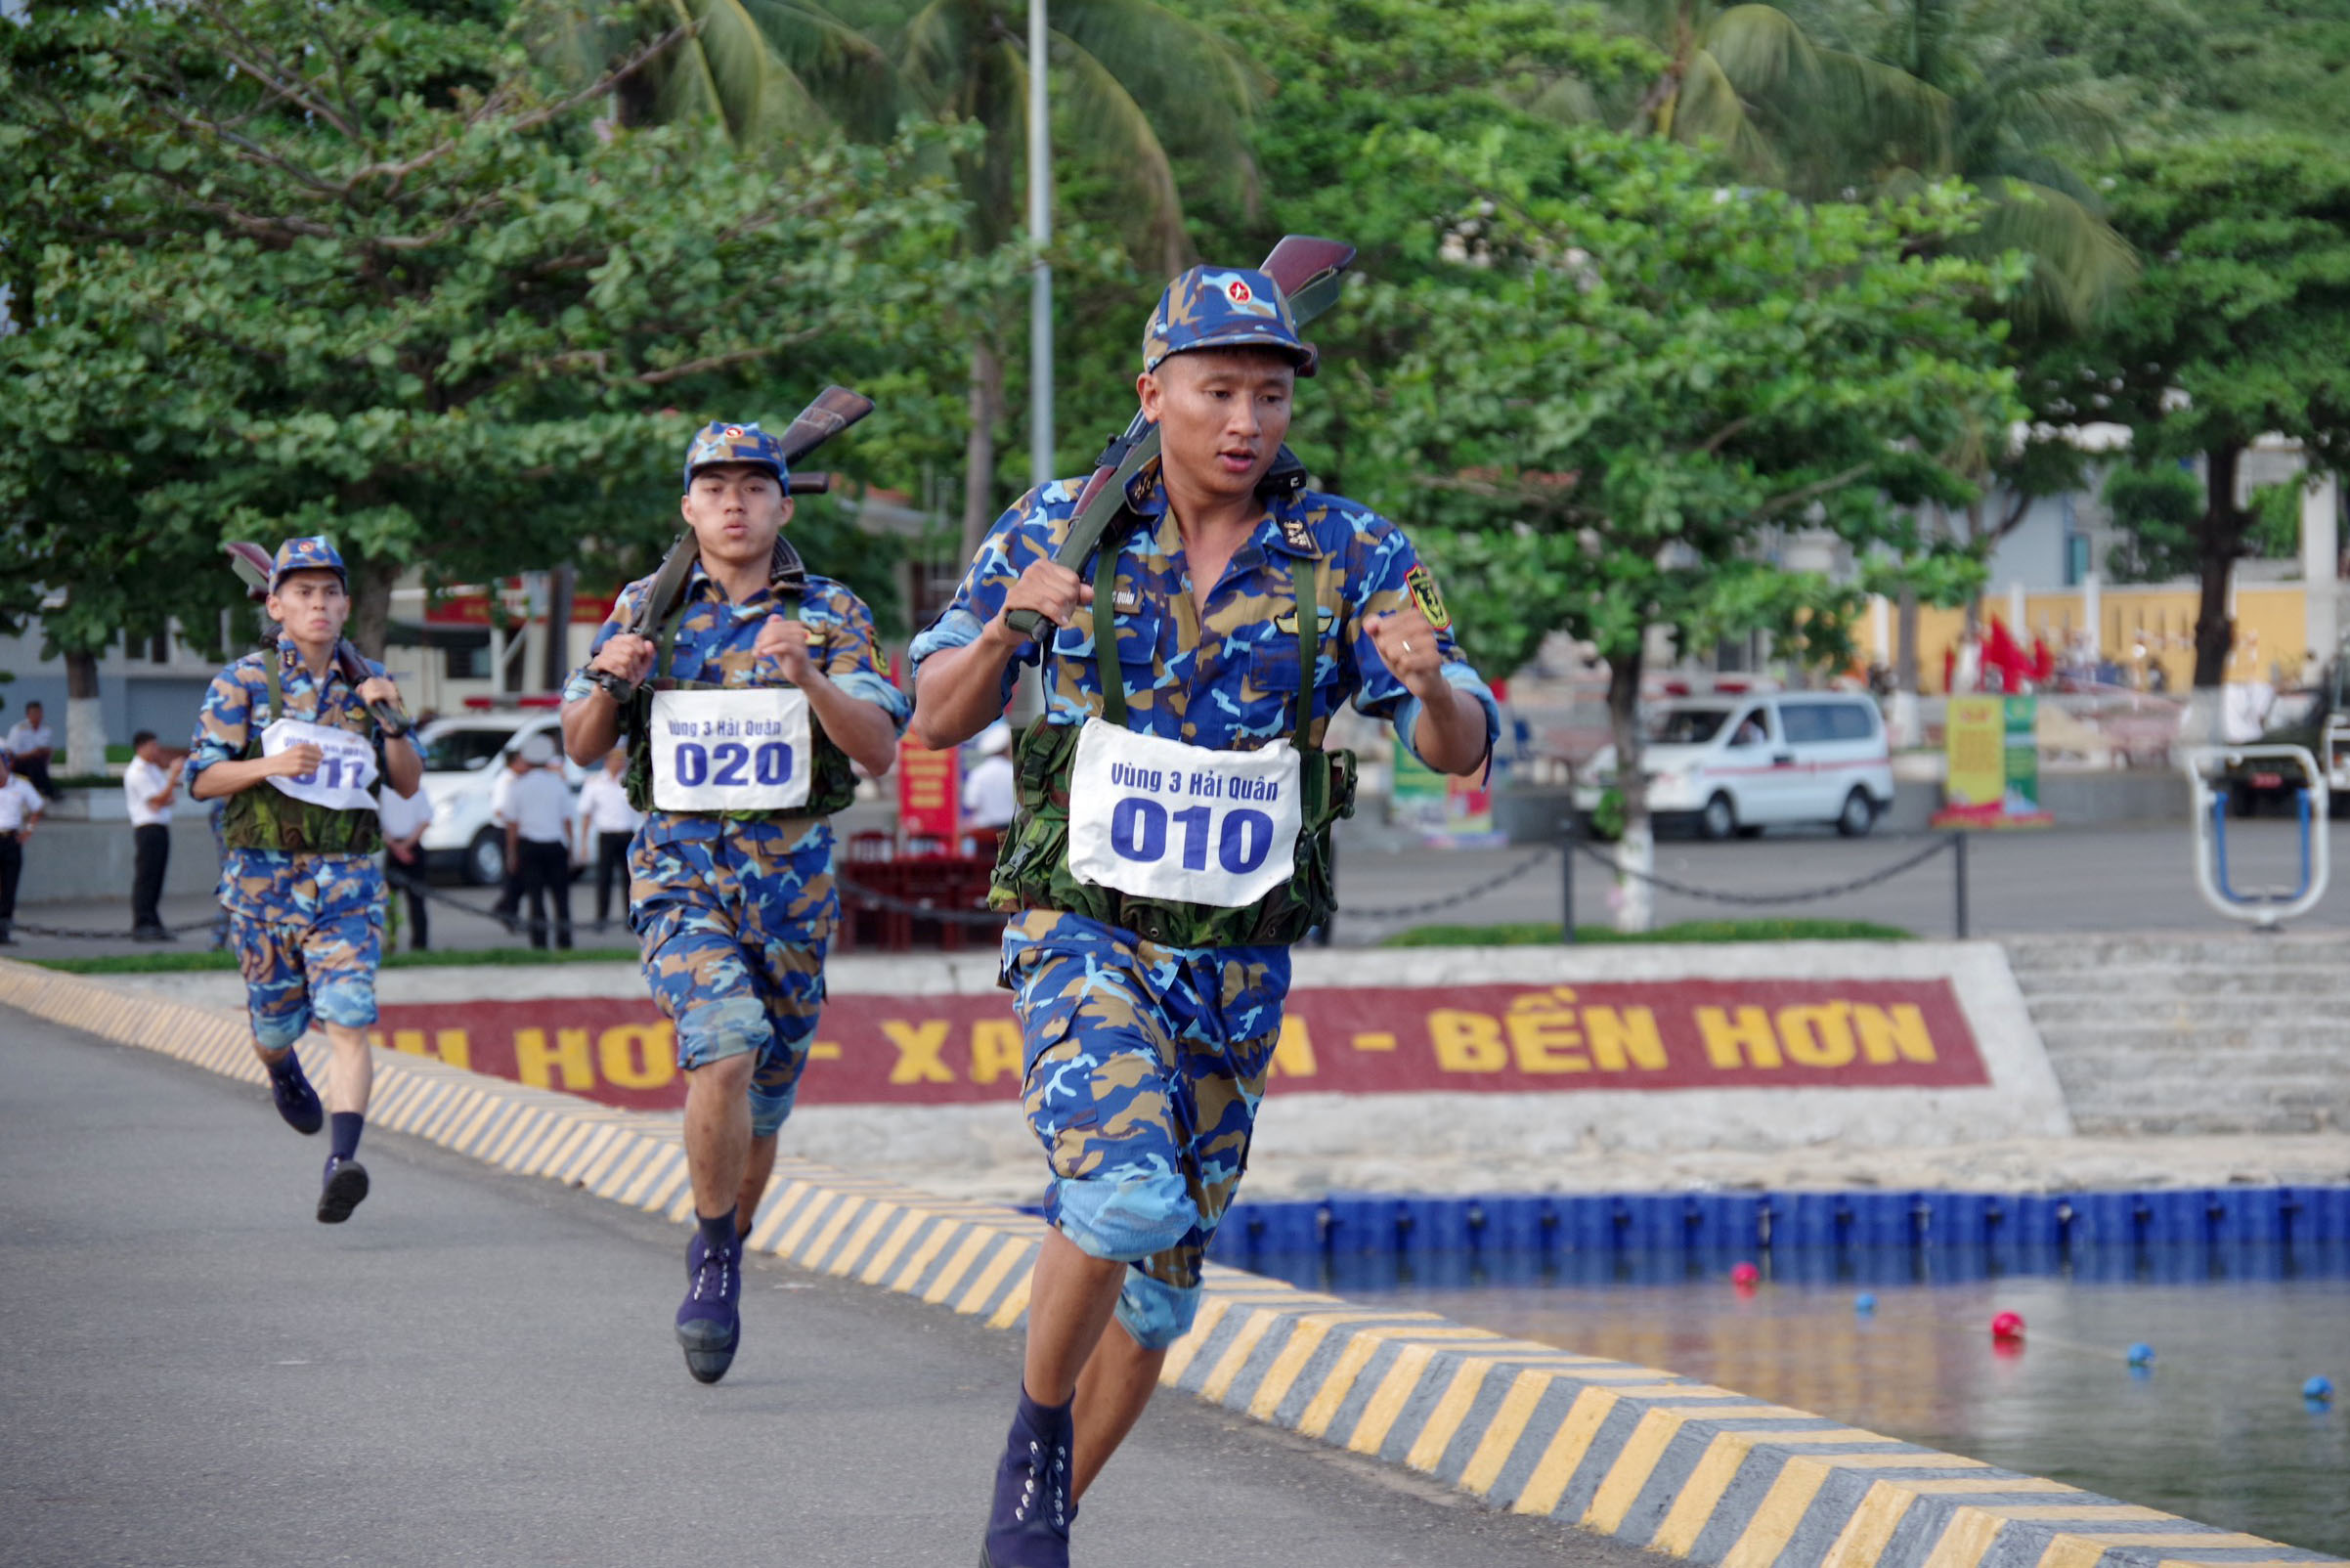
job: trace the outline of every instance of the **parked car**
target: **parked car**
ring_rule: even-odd
[[[1848,837],[1865,836],[1893,800],[1894,787],[1886,733],[1874,701],[1861,694],[1786,692],[1673,700],[1647,713],[1643,761],[1650,811],[1658,826],[1692,824],[1707,839],[1720,839],[1780,824],[1831,823]],[[1577,806],[1588,815],[1616,781],[1616,752],[1612,745],[1597,753],[1576,794]]]
[[[434,812],[422,840],[428,870],[453,866],[466,882],[484,887],[501,882],[504,871],[504,837],[491,815],[491,795],[507,757],[533,734],[548,733],[561,748],[559,713],[548,709],[512,709],[464,714],[437,720],[420,732],[426,786]],[[586,774],[566,758],[561,764],[575,799]]]

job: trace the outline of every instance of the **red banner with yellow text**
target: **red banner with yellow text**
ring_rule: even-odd
[[[1512,1093],[1725,1088],[1948,1088],[1990,1084],[1982,1055],[1948,980],[1686,980],[1546,986],[1481,984],[1435,988],[1312,988],[1291,993],[1273,1071],[1274,1090],[1367,1094],[1464,1091]],[[383,1006],[377,1043],[537,1086],[578,1092],[620,1107],[667,1110],[684,1102],[672,1028],[646,999],[586,997]],[[1007,994],[913,996],[834,993],[827,1002],[799,1098],[802,1104],[949,1104],[993,1102],[1016,1096],[1023,1074],[1022,1036]]]

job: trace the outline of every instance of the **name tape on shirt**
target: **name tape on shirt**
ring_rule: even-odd
[[[322,759],[310,771],[297,775],[271,775],[267,782],[292,799],[337,810],[374,810],[377,804],[373,794],[377,770],[374,749],[367,739],[350,731],[307,720],[281,719],[270,723],[261,734],[263,758],[277,757],[300,744],[318,747]]]
[[[1070,777],[1069,868],[1079,879],[1135,895],[1226,907],[1246,907],[1291,880],[1302,823],[1300,756],[1286,740],[1247,753],[1217,751],[1126,730],[1092,718],[1081,733]]]
[[[1415,564],[1407,572],[1406,585],[1412,600],[1433,630],[1442,631],[1450,627],[1451,618],[1431,574],[1424,564]]]
[[[758,687],[721,690],[673,690],[654,693],[649,727],[654,805],[658,809],[688,812],[775,811],[805,806],[809,797],[812,767],[811,722],[805,694],[793,688]]]

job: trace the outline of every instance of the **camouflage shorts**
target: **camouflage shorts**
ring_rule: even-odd
[[[1006,927],[1004,971],[1023,1024],[1025,1057],[1024,1111],[1055,1173],[1050,1217],[1066,1238],[1091,1255],[1133,1263],[1117,1309],[1121,1323],[1146,1349],[1172,1344],[1192,1324],[1206,1247],[1238,1188],[1280,1027],[1288,976],[1288,951],[1276,947],[1191,949],[1160,946],[1074,915],[1030,910]]]
[[[641,834],[631,852],[631,922],[640,940],[641,966],[657,1007],[675,1024],[679,1066],[687,1071],[729,1057],[757,1053],[750,1091],[755,1135],[775,1134],[791,1111],[824,997],[822,963],[836,916],[829,828],[819,824],[797,833],[745,824],[721,836],[650,842]]]
[[[220,898],[229,915],[229,933],[246,986],[248,1008],[255,1039],[272,1053],[292,1046],[313,1023],[362,1028],[378,1021],[374,980],[380,964],[382,933],[381,870],[372,857],[341,855],[296,856],[250,850],[232,851],[223,874]]]

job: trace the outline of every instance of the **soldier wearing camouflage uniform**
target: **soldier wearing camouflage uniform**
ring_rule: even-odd
[[[846,585],[814,575],[774,576],[775,541],[793,512],[781,445],[756,425],[714,423],[694,436],[685,458],[682,510],[697,556],[675,598],[633,631],[660,575],[629,585],[597,636],[590,662],[566,685],[562,726],[571,758],[592,766],[626,734],[631,803],[649,813],[631,846],[629,911],[655,1004],[675,1024],[677,1060],[688,1080],[685,1140],[698,1224],[687,1252],[689,1289],[675,1322],[691,1375],[715,1383],[728,1369],[738,1344],[741,1247],[773,1167],[778,1131],[790,1111],[823,1000],[822,962],[837,917],[828,813],[846,806],[855,784],[850,760],[877,777],[891,767],[909,704],[882,671],[869,608]]]
[[[951,604],[914,642],[917,739],[935,749],[959,744],[1001,715],[1019,663],[1041,659],[1048,709],[1021,740],[1018,816],[999,852],[993,901],[1010,910],[1001,972],[1024,1029],[1024,1111],[1052,1167],[1052,1225],[1032,1278],[1023,1387],[998,1479],[981,1561],[995,1568],[1063,1568],[1075,1503],[1149,1402],[1166,1350],[1194,1322],[1203,1255],[1240,1181],[1289,982],[1289,945],[1334,909],[1327,830],[1352,806],[1353,759],[1320,749],[1327,719],[1350,697],[1434,768],[1463,774],[1483,765],[1499,724],[1493,697],[1453,645],[1440,598],[1401,530],[1358,505],[1283,481],[1277,469],[1296,377],[1315,368],[1275,282],[1257,270],[1196,268],[1170,284],[1148,329],[1138,394],[1163,438],[1159,474],[1077,572],[1054,563],[1082,482],[1050,483],[998,519]],[[1025,607],[1053,623],[1042,652],[1006,619]]]
[[[383,892],[375,800],[384,781],[405,795],[416,790],[422,764],[409,738],[384,735],[368,708],[370,702],[398,705],[398,690],[378,663],[355,688],[333,662],[350,607],[345,565],[329,541],[316,537],[284,542],[275,556],[266,612],[282,630],[273,644],[236,661],[213,679],[200,710],[187,765],[190,798],[224,801],[221,899],[246,986],[252,1030],[281,1116],[302,1134],[316,1134],[327,1119],[292,1047],[315,1021],[332,1045],[330,1150],[316,1214],[323,1223],[343,1222],[369,1192],[369,1174],[355,1158],[370,1092],[372,1065],[366,1031],[378,1018],[373,985],[381,955]]]

